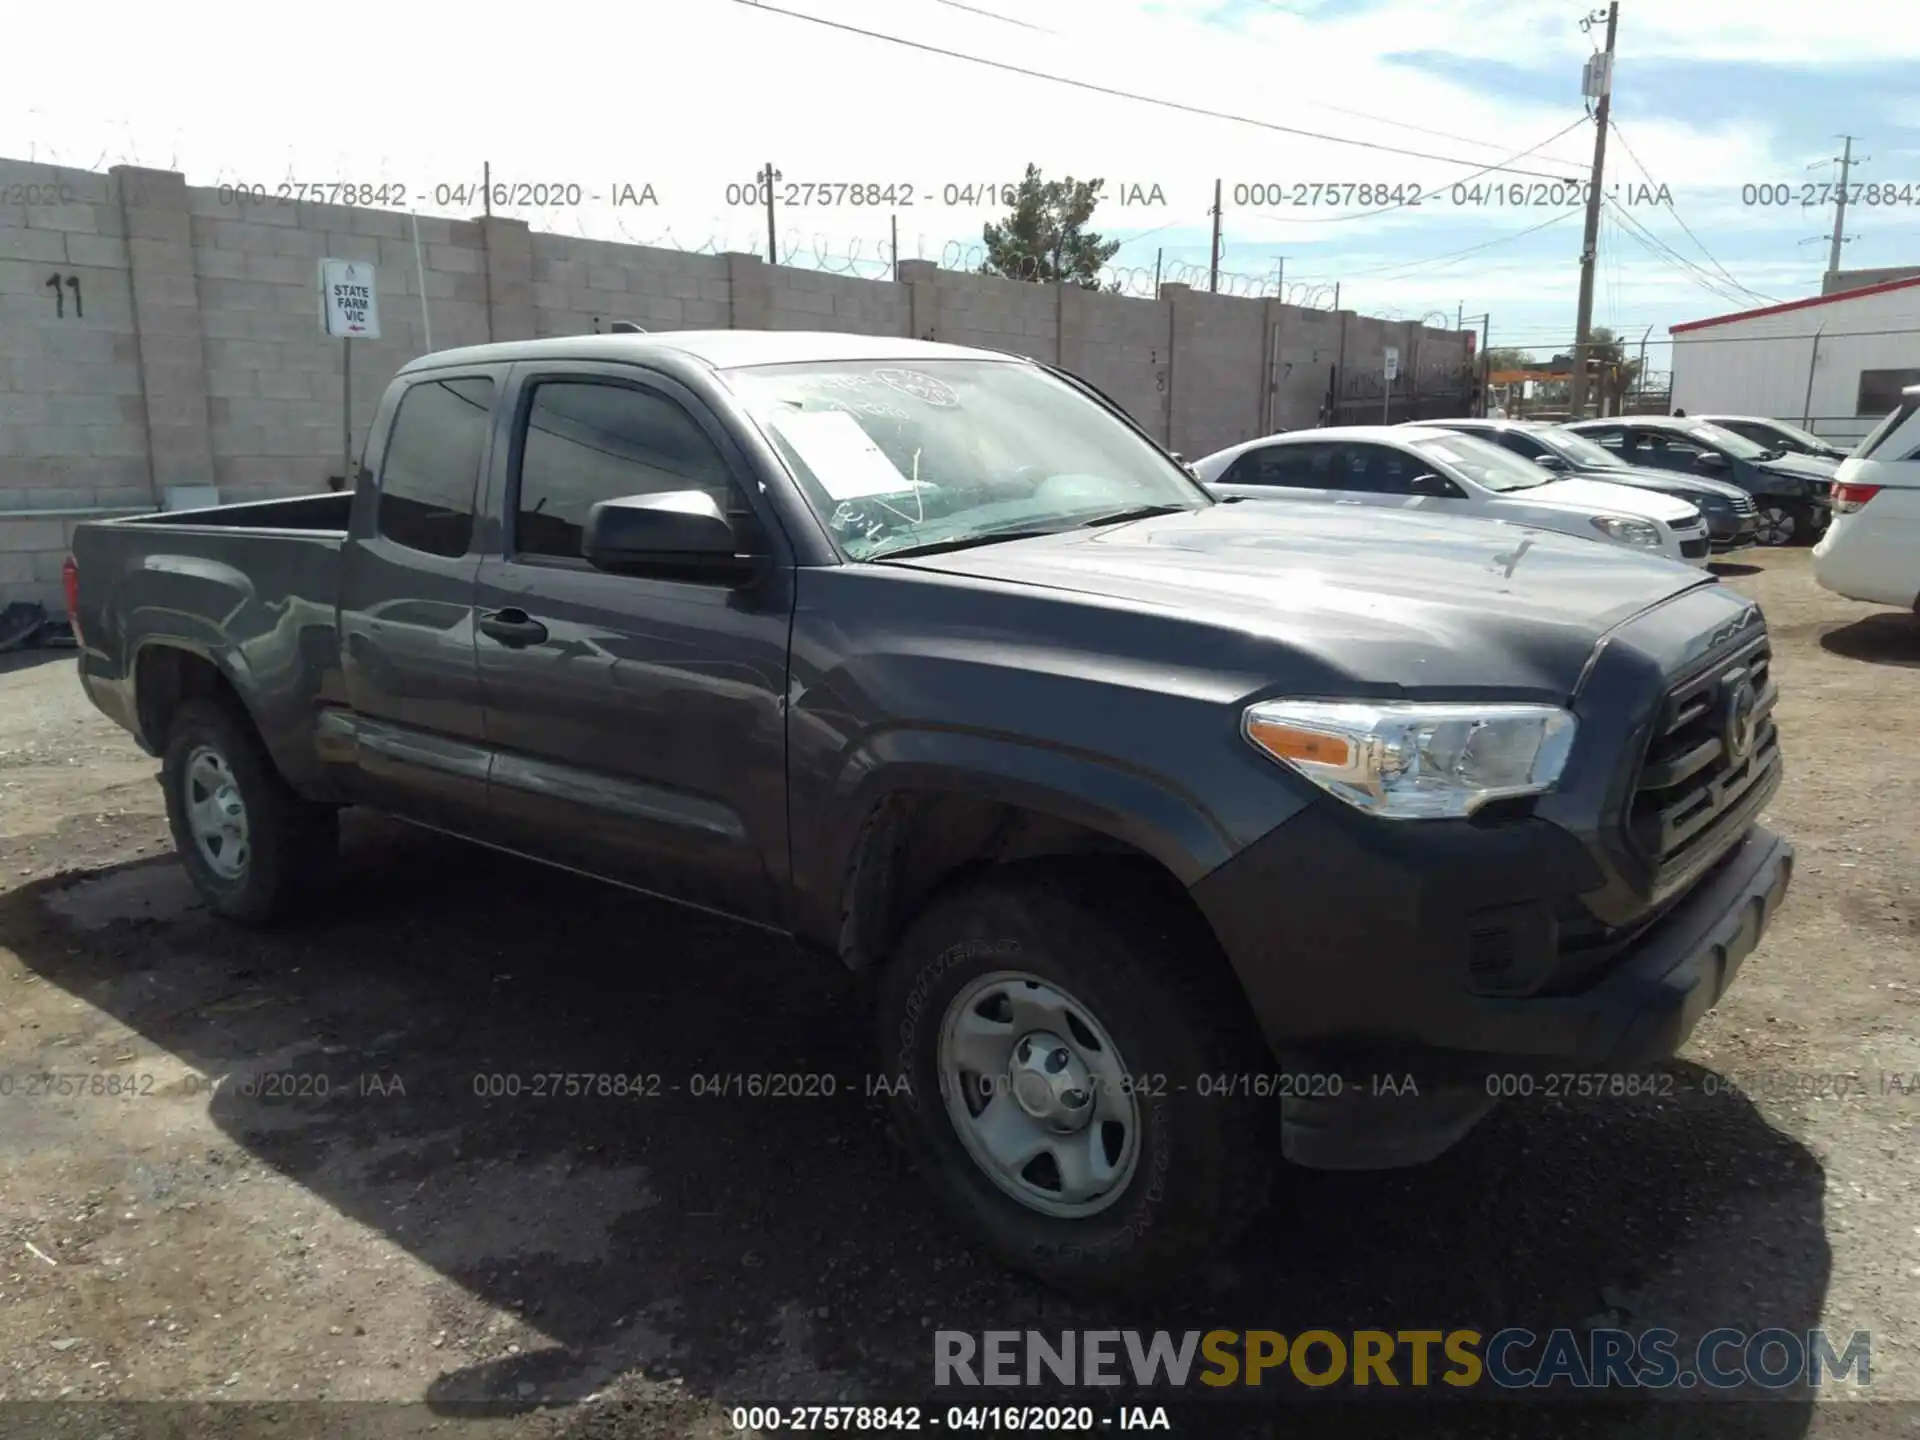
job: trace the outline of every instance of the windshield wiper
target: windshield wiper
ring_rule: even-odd
[[[885,550],[863,557],[870,562],[948,552],[997,542],[1038,537],[1062,533],[1058,528],[1021,528],[978,532],[961,537],[902,546]]]
[[[1192,507],[1175,503],[1136,506],[1101,514],[1080,522],[1074,528],[1089,528],[1184,512]]]

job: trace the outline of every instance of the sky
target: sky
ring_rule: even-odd
[[[0,96],[0,156],[97,169],[128,162],[184,170],[190,183],[276,191],[282,183],[387,185],[421,213],[473,215],[483,165],[518,192],[496,209],[551,231],[696,249],[767,251],[765,209],[752,202],[754,177],[770,162],[781,178],[775,238],[783,263],[884,278],[896,225],[900,256],[977,267],[982,225],[1004,212],[980,197],[1036,164],[1044,177],[1105,180],[1094,229],[1123,243],[1112,274],[1130,293],[1150,294],[1155,273],[1205,287],[1215,181],[1223,194],[1221,289],[1332,306],[1400,319],[1486,317],[1491,343],[1564,351],[1574,331],[1582,218],[1578,189],[1592,162],[1594,128],[1579,90],[1583,64],[1604,39],[1604,12],[1570,0],[605,0],[449,26],[444,8],[332,0],[323,8],[270,9],[200,0],[157,6],[90,6],[86,66],[18,64]],[[1920,263],[1920,116],[1910,100],[1920,32],[1881,4],[1788,5],[1779,0],[1627,0],[1620,21],[1593,315],[1664,369],[1668,325],[1817,293],[1835,215],[1826,198],[1845,131],[1868,159],[1852,176],[1906,202],[1850,208],[1843,268]],[[846,185],[863,185],[879,204],[846,204]]]

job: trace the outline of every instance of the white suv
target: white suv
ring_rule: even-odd
[[[1478,437],[1419,425],[1313,429],[1270,436],[1230,447],[1196,462],[1193,468],[1212,493],[1228,498],[1328,501],[1418,510],[1430,514],[1475,516],[1627,546],[1700,567],[1707,563],[1711,540],[1699,509],[1685,501],[1656,491],[1589,478],[1563,478]]]
[[[1904,389],[1901,403],[1839,467],[1832,486],[1832,524],[1813,552],[1816,579],[1823,588],[1847,598],[1920,610],[1920,385]]]

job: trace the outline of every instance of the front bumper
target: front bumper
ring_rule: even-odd
[[[1756,823],[1685,892],[1602,954],[1563,952],[1552,922],[1519,924],[1507,946],[1544,978],[1518,996],[1475,993],[1475,938],[1505,915],[1545,915],[1540,901],[1551,895],[1564,915],[1591,879],[1591,863],[1574,837],[1543,821],[1523,821],[1469,838],[1465,821],[1452,860],[1425,844],[1369,858],[1348,848],[1339,831],[1284,840],[1306,813],[1196,887],[1194,894],[1216,927],[1285,1072],[1342,1079],[1289,1088],[1281,1119],[1287,1158],[1315,1168],[1376,1168],[1422,1163],[1449,1148],[1493,1106],[1492,1077],[1517,1072],[1623,1072],[1671,1058],[1720,998],[1777,913],[1791,880],[1795,854],[1789,842]]]
[[[1736,512],[1714,512],[1707,516],[1712,553],[1722,554],[1748,548],[1756,544],[1757,515],[1742,515]]]

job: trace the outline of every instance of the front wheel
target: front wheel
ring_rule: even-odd
[[[1036,867],[973,883],[939,898],[912,924],[882,978],[879,1008],[882,1059],[896,1131],[941,1202],[963,1229],[1009,1266],[1068,1289],[1149,1289],[1192,1277],[1194,1264],[1229,1244],[1262,1205],[1276,1139],[1270,1104],[1225,1098],[1202,1078],[1247,1072],[1262,1051],[1237,996],[1208,981],[1214,958],[1195,952],[1202,938],[1175,919],[1129,903],[1125,880]]]
[[[1754,536],[1756,543],[1769,547],[1782,547],[1804,543],[1813,529],[1810,508],[1800,502],[1789,500],[1767,500],[1760,502]]]

